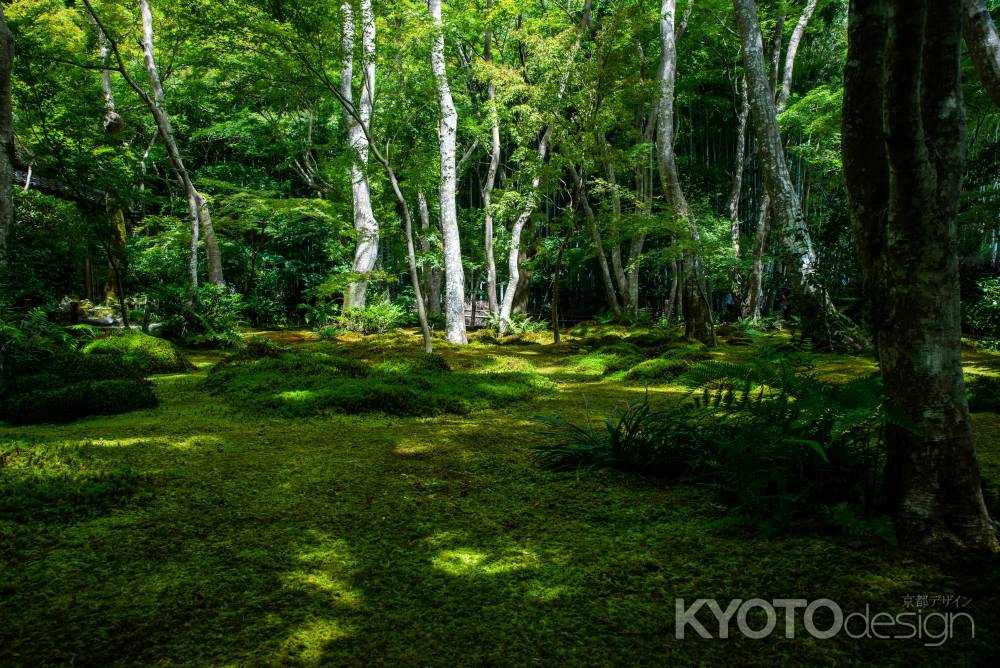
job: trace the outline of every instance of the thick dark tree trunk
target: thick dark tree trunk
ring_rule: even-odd
[[[852,0],[850,9],[849,50],[845,74],[843,148],[850,207],[868,297],[879,362],[888,399],[905,418],[887,429],[886,487],[902,545],[948,551],[955,548],[998,550],[997,535],[984,503],[964,387],[961,357],[957,213],[963,165],[964,126],[960,66],[961,4],[920,0]]]

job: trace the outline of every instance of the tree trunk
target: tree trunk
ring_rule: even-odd
[[[763,257],[769,241],[771,216],[769,199],[766,192],[762,197],[759,209],[757,226],[752,255],[751,271],[743,304],[742,315],[756,322],[762,315],[762,308],[765,303],[763,291]]]
[[[194,207],[190,212],[192,228],[199,227],[204,238],[208,263],[209,282],[221,286],[224,282],[220,253],[206,198],[197,191],[182,160],[174,136],[154,55],[153,18],[149,0],[139,0],[142,23],[142,43],[144,62],[152,93],[152,111],[162,138],[167,146],[171,161],[186,190],[189,205]],[[197,251],[193,240],[192,247],[195,257],[192,263],[196,266]],[[192,289],[197,287],[197,278],[192,281]],[[197,237],[193,228],[192,237]]]
[[[569,163],[568,167],[575,184],[582,207],[585,213],[593,241],[597,260],[607,301],[609,306],[616,317],[621,316],[621,307],[618,299],[605,252],[602,238],[597,224],[595,215],[587,197],[582,174],[574,165]]]
[[[537,200],[537,191],[540,184],[540,172],[546,159],[550,134],[551,130],[547,127],[540,141],[538,150],[540,163],[538,169],[532,179],[529,199],[511,228],[511,247],[508,254],[508,282],[500,308],[499,334],[505,335],[509,327],[510,318],[515,306],[515,301],[521,277],[520,273],[521,240],[522,232],[534,211]]]
[[[793,188],[785,160],[772,89],[769,84],[763,56],[763,45],[754,0],[733,0],[740,33],[747,84],[759,155],[761,160],[765,187],[774,220],[798,301],[797,308],[803,327],[803,336],[817,336],[820,343],[834,345],[831,325],[844,322],[843,317],[837,314],[817,272],[817,258],[798,198]]]
[[[749,115],[749,101],[745,79],[737,81],[737,86],[740,96],[740,107],[737,113],[737,133],[736,154],[732,178],[732,185],[727,210],[730,220],[730,230],[734,257],[738,263],[741,256],[741,244],[739,206],[742,193],[742,186],[745,163],[747,138],[747,127]],[[734,296],[739,294],[742,289],[742,278],[738,269],[734,270],[732,290]]]
[[[501,155],[501,141],[499,125],[499,116],[496,100],[496,88],[491,74],[487,87],[488,107],[491,129],[491,142],[490,163],[486,179],[482,189],[483,204],[485,215],[485,251],[487,270],[487,296],[490,314],[496,317],[499,313],[499,306],[497,294],[497,276],[494,249],[494,219],[491,207],[493,190],[495,186]],[[492,45],[492,30],[487,26],[484,37],[484,59],[489,67],[493,66]],[[487,0],[487,13],[492,12],[494,1]]]
[[[781,86],[777,92],[776,107],[778,114],[783,111],[791,92],[795,61],[800,44],[806,29],[819,0],[807,0],[806,5],[793,31],[787,48]]]
[[[432,265],[424,269],[424,289],[425,299],[429,313],[433,316],[441,316],[441,297],[442,273],[439,267]],[[421,221],[421,248],[424,253],[429,253],[431,249],[430,238],[430,214],[425,195],[422,190],[418,195],[418,202]]]
[[[13,127],[11,81],[14,53],[14,42],[13,37],[7,25],[2,6],[0,6],[0,275],[8,270],[8,240],[14,225],[12,193],[13,169]]]
[[[1000,107],[1000,37],[989,12],[982,0],[963,0],[963,23],[964,37],[969,53],[983,86],[996,105]]]
[[[341,87],[343,96],[353,102],[359,119],[355,120],[350,114],[345,112],[349,143],[352,153],[351,177],[354,226],[357,237],[352,269],[354,276],[344,296],[344,307],[365,306],[368,283],[368,276],[373,269],[378,258],[379,230],[373,213],[369,183],[366,173],[369,155],[369,144],[361,124],[368,126],[372,115],[375,84],[375,25],[371,0],[361,0],[363,74],[358,99],[354,104],[353,84],[353,60],[356,30],[351,0],[342,3],[343,23],[343,59],[341,71]]]
[[[465,325],[464,302],[464,280],[457,214],[456,188],[457,184],[456,165],[457,115],[448,80],[446,66],[444,29],[442,19],[441,0],[427,0],[435,29],[431,51],[431,61],[441,116],[438,125],[440,161],[440,219],[443,238],[445,273],[445,303],[446,341],[456,344],[464,344],[468,342]]]
[[[684,310],[686,335],[709,345],[715,345],[714,323],[701,259],[696,250],[700,238],[679,180],[675,159],[674,144],[674,103],[677,59],[674,26],[677,0],[661,0],[660,21],[661,58],[658,71],[658,79],[660,83],[659,98],[657,102],[657,124],[656,128],[658,159],[661,182],[667,202],[675,216],[687,224],[691,241],[695,248],[687,253],[685,259]]]
[[[998,550],[997,535],[984,504],[971,424],[964,390],[961,350],[957,213],[963,167],[964,128],[960,60],[962,6],[958,3],[888,0],[851,0],[843,118],[843,156],[849,203],[886,396],[908,424],[887,426],[886,486],[901,544],[936,550],[939,555],[957,548]]]

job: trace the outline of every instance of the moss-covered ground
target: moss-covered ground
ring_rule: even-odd
[[[512,372],[536,371],[552,384],[529,400],[462,414],[409,417],[328,412],[292,419],[211,394],[205,378],[223,354],[193,353],[196,373],[154,376],[158,408],[60,425],[0,428],[0,665],[737,665],[993,665],[1000,642],[1000,564],[995,560],[926,562],[875,539],[820,533],[769,538],[712,525],[724,512],[705,489],[606,470],[554,473],[537,467],[530,450],[543,439],[530,418],[537,414],[600,418],[614,404],[636,398],[648,386],[654,401],[676,401],[682,394],[669,380],[628,380],[616,365],[582,357],[613,341],[583,335],[549,346],[543,337],[513,345],[437,346],[452,370],[481,368],[487,358]],[[793,640],[777,632],[766,639],[674,637],[675,598],[829,598],[846,610],[904,612],[907,599],[964,595],[977,626],[974,642],[963,634],[934,649],[917,640],[813,639],[800,629]],[[1000,484],[1000,415],[981,412],[974,417],[985,478]],[[418,336],[397,336],[340,341],[345,354],[363,359],[419,349]],[[865,358],[817,355],[817,367],[828,376],[849,378],[874,368]],[[970,352],[969,373],[1000,376],[1000,356]],[[304,353],[319,344],[303,333],[279,333],[274,338]],[[754,355],[754,346],[740,345],[714,351],[716,357]],[[650,356],[664,354],[655,341],[639,341]]]

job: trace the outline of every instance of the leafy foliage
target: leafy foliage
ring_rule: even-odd
[[[345,308],[335,320],[338,327],[344,330],[365,334],[383,334],[393,331],[398,328],[405,318],[405,311],[401,306],[387,302]]]
[[[652,410],[647,397],[615,411],[600,428],[569,423],[556,418],[544,418],[548,435],[558,438],[557,444],[542,446],[536,451],[541,462],[556,469],[608,466],[700,481],[712,485],[731,508],[725,523],[750,524],[770,533],[796,524],[814,522],[826,509],[845,503],[836,516],[843,519],[848,507],[870,518],[880,509],[880,478],[884,456],[880,428],[888,417],[875,376],[839,385],[820,381],[801,360],[776,357],[752,363],[706,362],[689,370],[680,380],[698,390],[693,399],[664,410]]]

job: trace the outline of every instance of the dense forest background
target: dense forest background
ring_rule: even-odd
[[[653,321],[683,314],[685,272],[704,271],[705,298],[717,318],[768,316],[796,284],[782,237],[790,232],[770,223],[761,153],[748,107],[741,41],[731,2],[704,0],[677,3],[673,154],[685,208],[679,209],[660,186],[656,131],[662,84],[661,3],[635,1],[580,3],[445,2],[440,33],[424,2],[362,3],[346,15],[338,3],[281,2],[139,3],[150,13],[147,49],[139,4],[25,0],[4,8],[17,45],[13,72],[15,219],[10,241],[11,305],[52,307],[61,298],[125,305],[135,322],[148,299],[154,320],[169,320],[185,310],[193,283],[189,193],[198,193],[211,226],[201,225],[197,270],[199,294],[260,328],[302,323],[338,305],[397,303],[415,318],[401,206],[381,159],[390,165],[412,222],[416,265],[432,325],[445,309],[446,245],[457,245],[462,276],[451,286],[484,315],[523,311],[548,322],[556,290],[560,323],[596,317]],[[758,3],[756,8],[789,172],[813,246],[816,281],[848,317],[861,322],[860,278],[848,214],[840,146],[847,7],[841,0]],[[971,306],[984,289],[995,292],[1000,256],[1000,114],[965,60],[966,160],[960,218],[963,293]],[[438,90],[447,83],[454,108],[454,212],[442,204]],[[967,329],[998,336],[975,309],[966,309]],[[432,43],[443,35],[444,76],[437,78],[431,62]],[[164,141],[153,106],[167,112],[173,147]],[[154,57],[162,87],[151,87],[143,49]],[[356,205],[358,181],[371,205]],[[364,115],[365,132],[343,103]],[[701,267],[684,266],[693,255]]]

